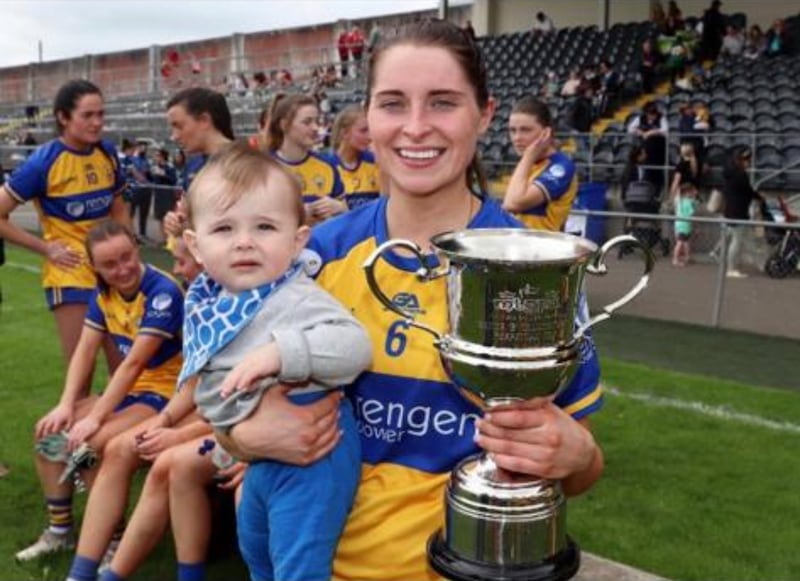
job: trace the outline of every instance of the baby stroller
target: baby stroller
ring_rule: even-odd
[[[655,185],[648,181],[640,180],[630,182],[623,196],[623,204],[626,211],[630,213],[641,214],[659,214],[661,203]],[[660,221],[644,217],[632,217],[627,219],[624,228],[625,234],[631,234],[649,249],[660,248],[664,258],[670,254],[670,240],[662,235],[662,226]],[[624,246],[620,248],[618,256],[622,258],[627,252],[631,252],[632,248]]]
[[[800,230],[786,228],[772,227],[767,229],[766,234],[767,241],[774,249],[766,261],[764,269],[768,276],[772,278],[784,278],[796,270],[800,259]],[[784,223],[794,223],[798,221],[798,216],[792,213],[783,198],[778,197],[779,209],[773,215],[777,214],[781,216]]]

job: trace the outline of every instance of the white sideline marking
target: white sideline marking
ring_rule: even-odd
[[[653,395],[639,392],[627,392],[606,385],[603,390],[609,394],[639,401],[657,407],[667,407],[695,412],[699,414],[724,420],[786,432],[800,434],[800,425],[785,421],[772,420],[756,415],[731,411],[724,407],[711,405],[696,401],[690,401]]]
[[[31,273],[38,274],[41,272],[41,268],[31,266],[29,265],[11,262],[6,262],[5,266],[16,269]]]

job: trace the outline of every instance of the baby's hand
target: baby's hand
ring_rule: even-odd
[[[226,377],[221,386],[221,397],[226,398],[235,391],[253,391],[260,380],[275,376],[280,372],[281,366],[280,354],[277,345],[273,342],[256,349],[244,358],[240,363],[236,365]]]

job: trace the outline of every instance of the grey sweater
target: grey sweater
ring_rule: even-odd
[[[302,273],[281,287],[266,299],[261,309],[236,338],[210,360],[200,372],[194,398],[200,412],[216,429],[227,430],[253,413],[266,389],[277,383],[298,384],[291,394],[307,393],[326,390],[349,384],[371,364],[372,346],[366,331],[356,319],[334,298]],[[225,399],[220,397],[220,386],[228,372],[254,349],[274,341],[280,353],[282,367],[279,376],[262,381],[252,392],[235,392]]]

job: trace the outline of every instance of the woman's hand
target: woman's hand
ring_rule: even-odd
[[[541,161],[545,157],[547,152],[553,145],[553,131],[551,127],[547,127],[540,132],[539,134],[526,148],[523,155],[533,162]]]
[[[309,465],[328,454],[338,442],[341,436],[338,424],[340,400],[344,395],[338,390],[311,404],[302,406],[292,403],[287,396],[291,388],[284,385],[276,385],[265,391],[256,413],[262,421],[256,422],[241,422],[232,428],[230,435],[240,450],[250,457],[265,458],[284,463],[300,466]]]
[[[348,210],[345,201],[340,201],[330,197],[323,197],[307,205],[308,209],[316,221],[321,221],[342,213]]]
[[[490,454],[498,466],[511,471],[549,479],[561,479],[588,469],[594,460],[597,446],[590,431],[549,400],[541,398],[510,405],[493,408],[483,418],[476,421],[476,443]]]
[[[243,480],[247,464],[243,462],[238,462],[226,468],[218,471],[217,476],[221,481],[218,485],[219,488],[225,490],[235,490],[240,485]]]
[[[101,422],[90,414],[74,424],[68,434],[68,450],[73,451],[79,446],[90,438],[100,429]]]
[[[59,404],[38,421],[35,427],[35,439],[38,440],[48,435],[67,429],[71,426],[74,419],[74,408],[65,404]]]
[[[163,222],[164,229],[166,233],[175,237],[181,236],[186,226],[187,217],[184,198],[182,197],[177,200],[176,205],[174,210],[166,213]]]
[[[153,426],[140,433],[136,436],[135,443],[136,450],[142,459],[150,462],[154,461],[161,452],[181,442],[179,435],[176,429],[159,426]]]
[[[75,268],[81,264],[82,258],[81,254],[76,251],[60,240],[54,240],[46,243],[45,255],[46,259],[55,265],[65,269]]]

